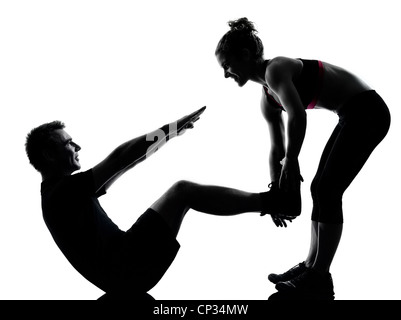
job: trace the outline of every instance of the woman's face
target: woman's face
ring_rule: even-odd
[[[223,53],[217,53],[216,57],[219,64],[223,69],[225,78],[233,78],[237,83],[240,87],[245,85],[249,79],[249,67],[245,58],[241,58],[233,55],[227,55]]]

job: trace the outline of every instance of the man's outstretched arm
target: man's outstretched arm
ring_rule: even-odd
[[[118,147],[108,156],[101,162],[92,169],[94,177],[96,191],[100,190],[103,186],[107,190],[116,179],[133,167],[147,158],[155,152],[173,137],[184,134],[185,130],[193,128],[193,123],[197,121],[206,108],[204,107],[180,119],[179,120],[166,125],[159,129],[150,133],[137,137],[122,144]]]

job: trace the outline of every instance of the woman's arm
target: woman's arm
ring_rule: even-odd
[[[204,111],[206,107],[204,107],[189,115],[184,117],[177,121],[164,126],[157,130],[130,140],[120,145],[101,162],[92,169],[94,177],[96,191],[100,190],[103,186],[107,190],[119,177],[133,167],[147,158],[163,146],[168,141],[175,136],[182,135],[186,129],[190,129],[193,128],[193,123],[196,122]]]
[[[271,145],[270,149],[269,158],[270,175],[271,181],[274,185],[270,189],[278,188],[282,170],[281,160],[285,157],[285,128],[282,114],[282,110],[275,105],[272,105],[267,98],[265,91],[263,90],[261,102],[261,107],[263,115],[268,125]],[[286,220],[292,221],[292,217],[289,217],[281,215],[270,215],[273,221],[277,227],[286,226]]]
[[[272,60],[266,72],[266,81],[271,89],[276,93],[280,100],[288,115],[287,130],[287,145],[285,151],[285,156],[282,163],[283,164],[280,180],[280,187],[289,188],[297,188],[301,179],[298,158],[305,136],[307,120],[305,110],[298,93],[293,83],[293,78],[300,70],[302,66],[300,61],[282,57]]]
[[[263,89],[263,92],[261,102],[261,107],[262,113],[268,125],[270,140],[269,162],[270,174],[270,178],[272,182],[279,182],[281,174],[282,166],[280,162],[285,156],[285,128],[282,114],[282,110],[271,104],[267,98],[266,94]]]

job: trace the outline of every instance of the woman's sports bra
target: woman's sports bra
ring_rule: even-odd
[[[303,67],[300,76],[293,80],[296,89],[300,97],[305,109],[312,109],[316,106],[319,96],[321,89],[323,78],[323,74],[324,70],[322,62],[319,60],[312,60],[300,59],[303,63]],[[283,107],[273,96],[268,93],[268,88],[264,86],[265,92],[269,100],[271,100],[274,104],[280,108],[285,111]]]

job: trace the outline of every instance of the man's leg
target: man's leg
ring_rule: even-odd
[[[239,214],[247,212],[262,212],[262,206],[261,198],[259,193],[251,193],[235,189],[216,186],[202,185],[187,181],[180,181],[175,184],[158,200],[150,207],[162,216],[170,227],[175,235],[177,235],[184,217],[190,208],[191,209],[201,212],[214,215],[227,216]]]

